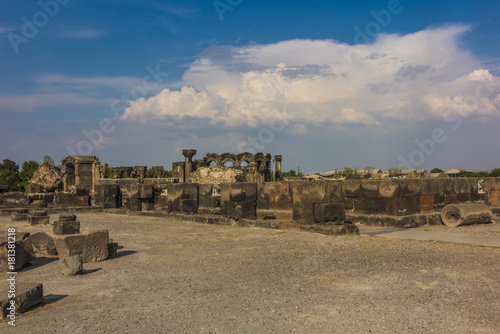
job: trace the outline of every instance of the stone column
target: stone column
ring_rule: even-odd
[[[181,152],[185,157],[184,183],[191,183],[190,176],[191,173],[193,168],[193,164],[192,157],[196,154],[196,150],[194,149],[185,149]]]
[[[282,164],[282,155],[275,155],[274,158],[276,164],[275,167],[275,179],[276,181],[280,181],[281,180]]]
[[[162,166],[156,166],[154,167],[157,175],[157,178],[163,178],[164,176],[164,167]]]
[[[137,168],[137,172],[139,176],[139,178],[145,178],[145,174],[147,169],[147,166],[138,166]]]
[[[122,169],[118,167],[114,167],[112,168],[113,178],[116,179],[120,179],[122,175]]]
[[[126,178],[130,178],[132,177],[133,167],[127,167],[125,168]]]

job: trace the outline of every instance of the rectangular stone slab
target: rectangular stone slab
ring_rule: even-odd
[[[27,311],[35,306],[44,302],[43,289],[43,285],[40,283],[16,283],[15,294],[15,314],[22,313]],[[9,289],[0,291],[0,295],[2,299],[0,301],[0,308],[2,311],[2,319],[6,318],[10,311],[6,309],[10,306],[10,299],[8,299]]]
[[[54,240],[59,258],[64,258],[75,255],[80,255],[83,262],[99,262],[108,258],[108,247],[109,235],[108,230],[92,230],[90,231],[86,231],[79,234],[64,235],[60,236],[55,236]]]

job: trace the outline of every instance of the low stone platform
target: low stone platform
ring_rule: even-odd
[[[346,214],[345,220],[358,225],[373,226],[380,226],[404,228],[413,228],[425,225],[440,225],[441,221],[440,212],[424,214],[419,214],[400,216],[379,215],[371,214]]]
[[[361,235],[367,235],[386,238],[418,240],[440,242],[472,245],[486,247],[496,247],[500,248],[500,237],[489,235],[475,235],[459,233],[445,232],[425,231],[406,229],[385,227],[373,226],[365,226],[359,225],[359,230]]]

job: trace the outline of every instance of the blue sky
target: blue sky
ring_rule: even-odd
[[[266,1],[232,0],[209,1],[43,0],[18,2],[6,0],[0,4],[0,159],[8,158],[20,163],[26,160],[41,160],[46,153],[58,161],[71,153],[95,155],[112,166],[143,165],[163,165],[171,169],[171,162],[182,160],[181,149],[196,148],[200,159],[208,152],[260,151],[283,155],[284,169],[300,169],[305,172],[323,172],[347,166],[389,168],[462,168],[488,170],[500,166],[498,143],[500,139],[500,3],[496,1]]]

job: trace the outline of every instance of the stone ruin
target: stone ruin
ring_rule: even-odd
[[[213,166],[214,167],[223,168],[228,163],[232,164],[232,168],[242,171],[247,182],[267,182],[271,181],[271,156],[269,153],[265,154],[260,152],[254,154],[247,152],[236,154],[226,153],[222,154],[212,153],[207,153],[203,159],[199,160],[193,160],[194,155],[196,155],[196,150],[192,149],[186,149],[181,152],[185,156],[185,161],[175,162],[172,165],[172,170],[173,178],[179,183],[192,183],[191,174],[200,168]],[[281,167],[282,155],[275,155],[276,167],[276,174],[279,178],[281,174]]]
[[[265,221],[269,223],[293,223],[303,227],[336,225],[343,221],[374,225],[409,227],[441,223],[440,213],[445,205],[459,203],[486,203],[492,206],[500,206],[500,178],[407,179],[355,180],[321,180],[317,181],[299,180],[280,181],[282,156],[275,155],[277,182],[271,182],[272,162],[270,154],[258,153],[223,154],[207,153],[203,159],[193,159],[197,150],[183,150],[185,161],[173,162],[173,178],[164,178],[164,169],[160,166],[156,167],[157,178],[146,178],[147,166],[113,168],[115,179],[104,179],[104,170],[96,156],[68,156],[62,162],[63,192],[36,194],[7,193],[0,195],[0,203],[4,204],[1,214],[7,214],[18,220],[31,219],[34,223],[48,220],[39,211],[48,211],[58,207],[92,206],[96,209],[114,209],[166,214],[213,215],[221,219]],[[230,162],[233,167],[223,167]]]
[[[57,191],[62,189],[63,185],[63,174],[57,166],[52,165],[48,163],[42,163],[38,168],[33,175],[27,188],[26,193],[48,193]]]

